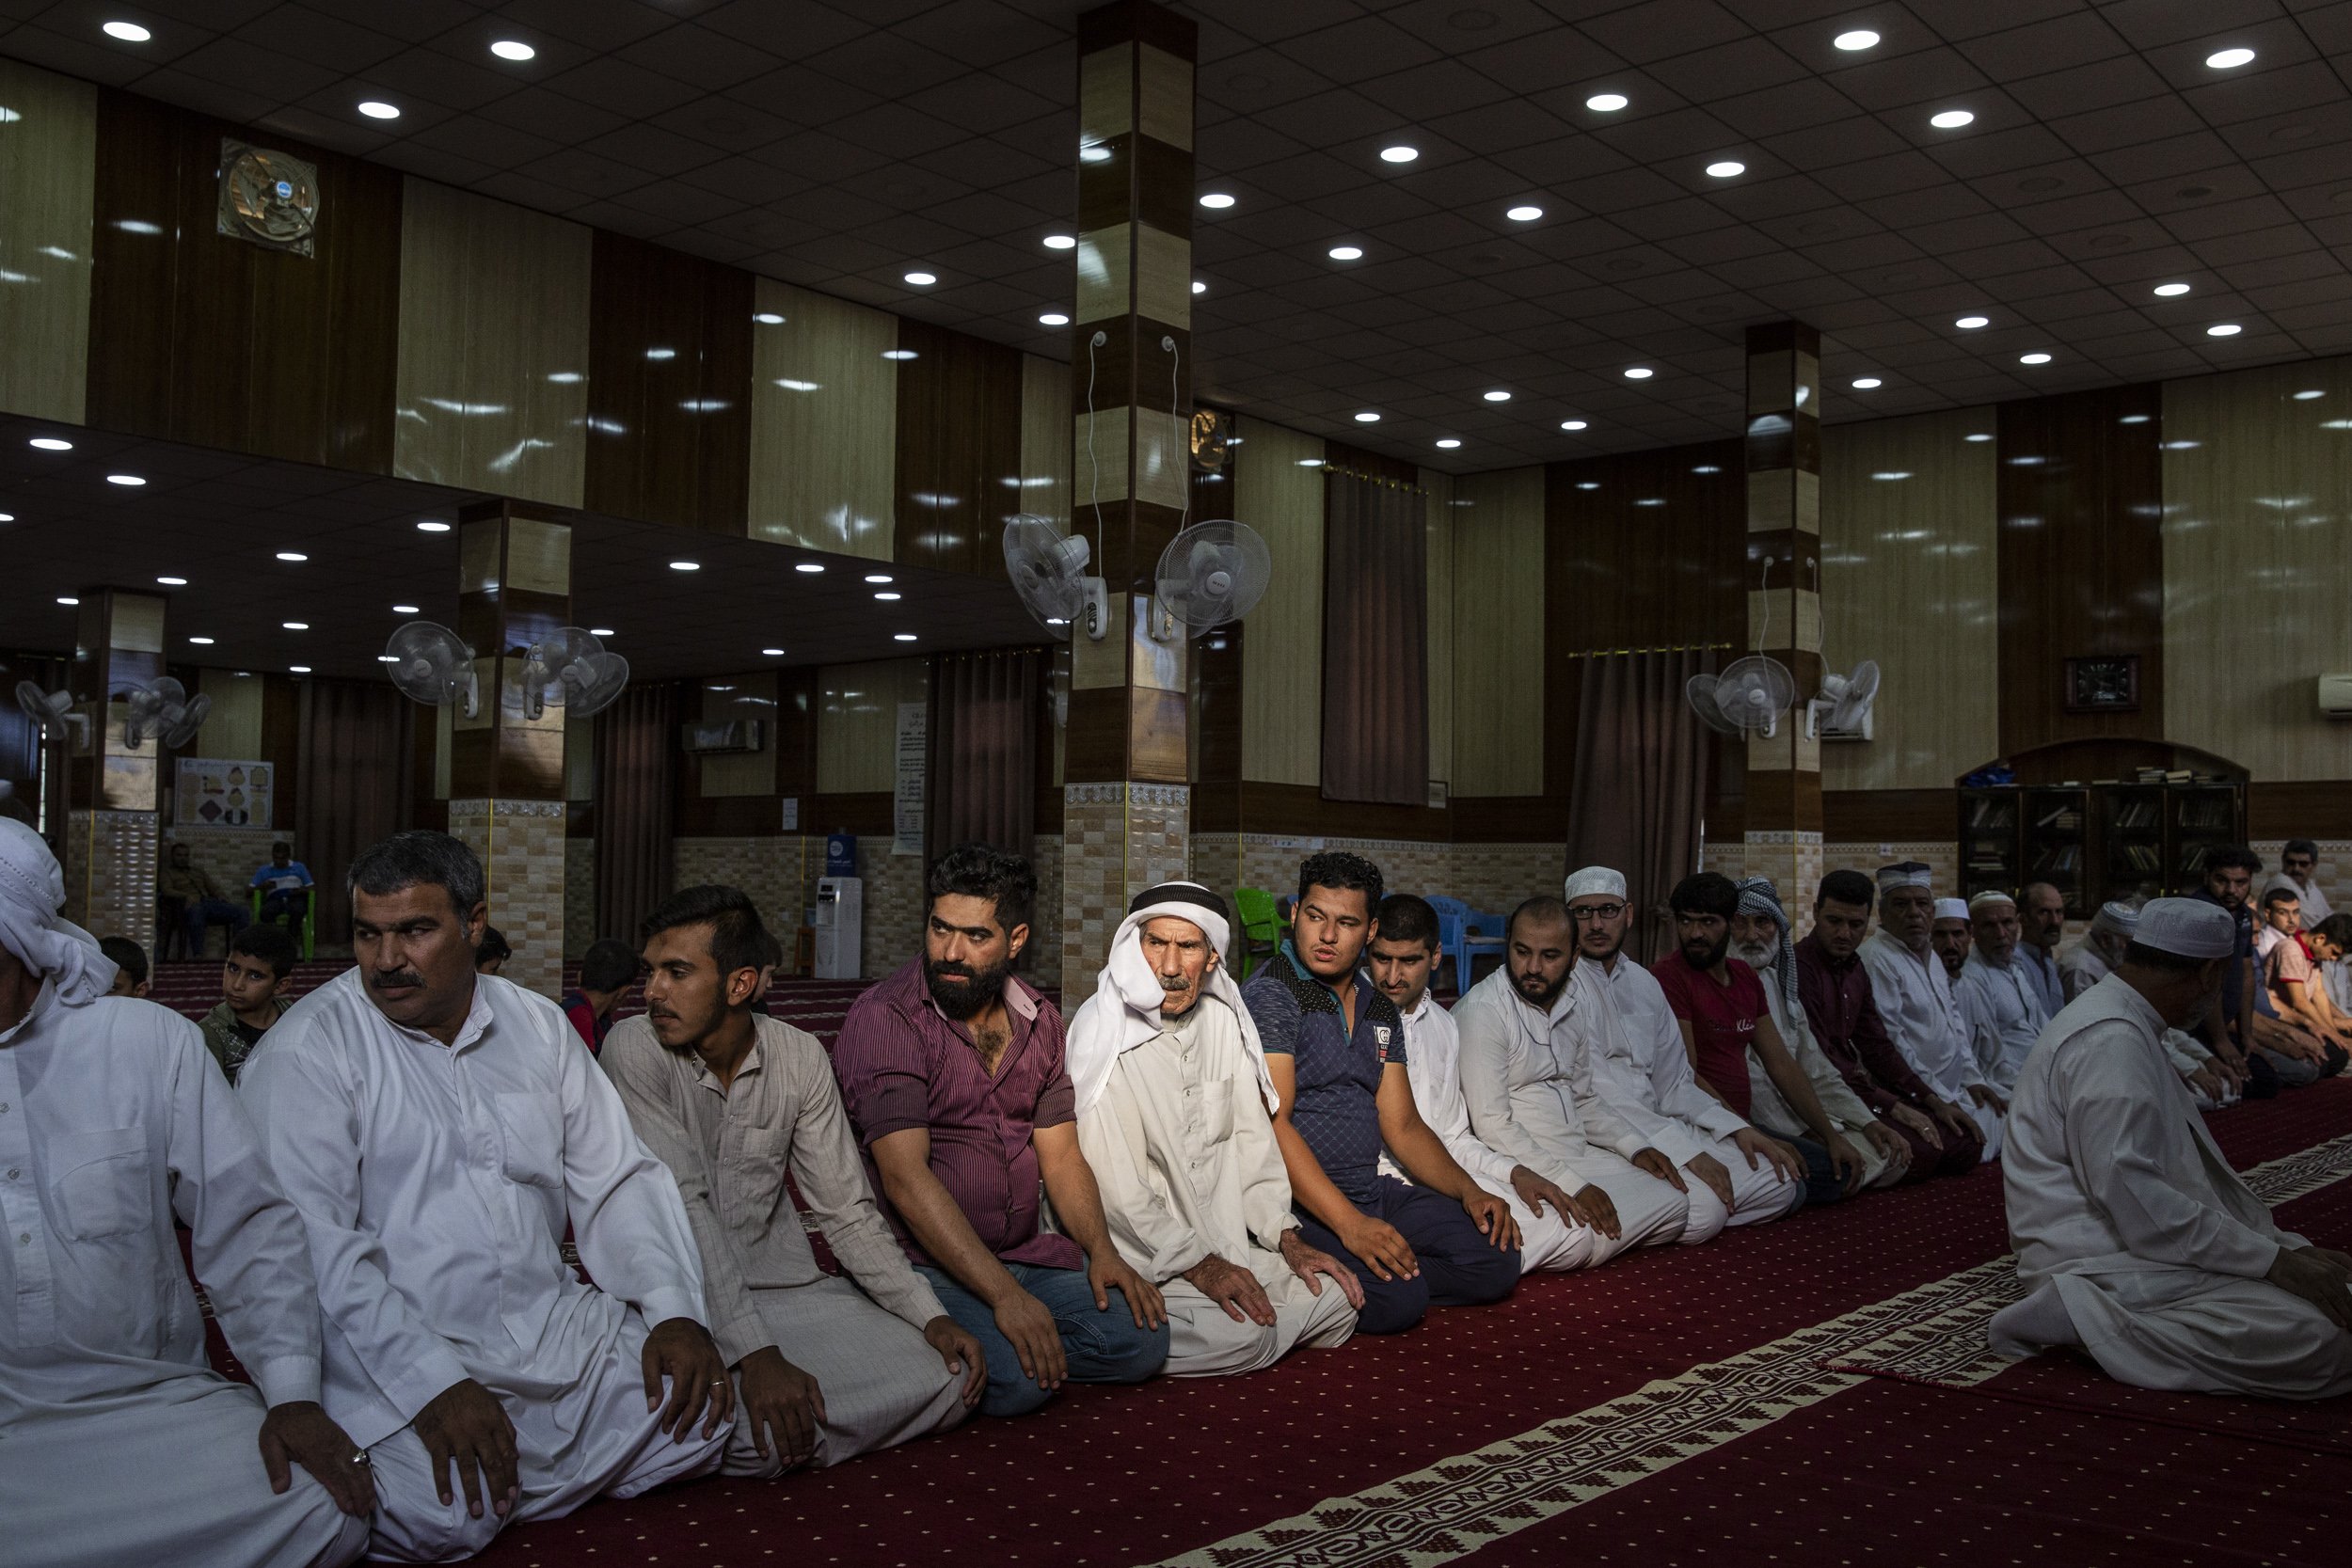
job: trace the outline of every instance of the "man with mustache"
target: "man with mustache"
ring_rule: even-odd
[[[1080,1147],[1059,1012],[1010,972],[1028,940],[1037,879],[1026,860],[984,845],[953,848],[930,866],[924,954],[864,992],[848,1012],[832,1060],[875,1191],[907,1255],[953,1319],[979,1343],[988,1370],[981,1414],[1016,1417],[1044,1405],[1065,1382],[1134,1383],[1159,1372],[1168,1354],[1169,1334],[1161,1293],[1120,1254],[1104,1215],[1096,1177]],[[1043,1227],[1041,1191],[1060,1228]]]
[[[1274,1124],[1308,1243],[1335,1256],[1356,1275],[1364,1293],[1357,1326],[1365,1334],[1400,1333],[1415,1325],[1431,1307],[1482,1305],[1508,1295],[1520,1275],[1519,1235],[1506,1203],[1477,1184],[1422,1119],[1407,1075],[1408,1044],[1397,1007],[1358,971],[1386,888],[1378,866],[1358,855],[1326,850],[1302,862],[1290,939],[1242,991],[1268,1059],[1272,1088],[1281,1105]],[[1383,1148],[1392,1154],[1411,1183],[1380,1173]]]
[[[445,1561],[476,1554],[509,1523],[562,1516],[597,1495],[627,1497],[719,1465],[732,1427],[733,1383],[705,1324],[700,1261],[675,1179],[639,1142],[619,1099],[554,1003],[473,967],[486,914],[485,871],[470,848],[446,834],[412,830],[363,849],[349,869],[356,966],[296,1003],[246,1061],[238,1084],[273,1167],[307,1225],[326,1323],[325,1405],[372,1458],[379,1501],[370,1555],[401,1561]],[[594,1285],[584,1283],[561,1251],[567,1222]]]
[[[914,1274],[875,1205],[824,1050],[811,1035],[767,1015],[759,1003],[771,937],[753,901],[738,888],[707,885],[681,890],[643,923],[645,1013],[612,1029],[598,1057],[642,1139],[675,1176],[701,1255],[714,1337],[738,1380],[738,1416],[723,1471],[770,1478],[802,1463],[821,1466],[954,1427],[984,1391],[981,1350]],[[787,1172],[848,1278],[820,1273],[787,1183]]]
[[[1980,1129],[1983,1160],[1998,1157],[2005,1102],[1987,1082],[1972,1047],[1969,1026],[1945,967],[1931,948],[1934,900],[1927,863],[1907,862],[1883,867],[1877,873],[1879,925],[1857,951],[1870,980],[1874,1003],[1889,1037],[1915,1073],[1944,1099],[1967,1113]]]
[[[1973,1050],[1987,1084],[1997,1093],[2008,1093],[2050,1016],[2044,1009],[2037,986],[2014,955],[2021,940],[2022,924],[2016,901],[1995,889],[1977,893],[1969,906],[1975,945],[1954,990],[1971,1034]]]
[[[1291,1189],[1271,1118],[1279,1104],[1253,1022],[1221,959],[1232,930],[1223,898],[1200,884],[1171,881],[1138,893],[1115,935],[1095,991],[1072,1021],[1069,1053],[1081,1147],[1097,1177],[1113,1236],[1163,1291],[1171,1332],[1167,1371],[1173,1376],[1222,1375],[1262,1370],[1296,1347],[1336,1347],[1353,1333],[1362,1291],[1353,1274],[1306,1239],[1293,1212]]]
[[[1942,964],[1947,982],[1956,983],[1964,967],[1966,958],[1973,947],[1973,935],[1966,902],[1957,897],[1940,897],[1933,902],[1931,930],[1931,948]]]
[[[1460,1037],[1462,1088],[1479,1141],[1540,1175],[1571,1196],[1578,1217],[1597,1233],[1595,1261],[1637,1247],[1680,1241],[1690,1218],[1691,1197],[1674,1162],[1624,1118],[1598,1088],[1593,1032],[1571,1018],[1570,971],[1587,942],[1614,953],[1621,931],[1600,940],[1587,935],[1607,911],[1614,921],[1627,910],[1622,880],[1606,872],[1569,879],[1567,904],[1543,896],[1521,903],[1506,926],[1505,962],[1462,998],[1452,1013]]]

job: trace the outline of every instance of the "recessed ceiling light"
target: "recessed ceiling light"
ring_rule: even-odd
[[[1448,450],[1458,449],[1462,444],[1461,439],[1449,437],[1437,439],[1434,445],[1439,449]]]
[[[1581,431],[1588,428],[1588,421],[1573,419],[1561,421],[1559,428],[1565,431]]]
[[[1598,482],[1579,482],[1576,487],[1581,491],[1594,491],[1601,487]]]
[[[359,103],[357,106],[359,113],[368,118],[380,120],[391,120],[400,118],[401,109],[388,103],[371,100]]]
[[[1315,467],[1324,466],[1324,460],[1316,458],[1296,459],[1296,466],[1310,467]]]
[[[1973,123],[1976,117],[1971,111],[1955,109],[1941,112],[1931,117],[1930,123],[1934,128],[1948,130],[1962,128]]]
[[[1199,280],[1194,280],[1191,284],[1190,288],[1192,294],[1197,295],[1204,294],[1207,288],[1205,282]]]
[[[2152,292],[2155,296],[2168,298],[2176,297],[2189,293],[2192,286],[2185,282],[2169,282],[2155,286]]]
[[[882,352],[881,357],[893,361],[910,361],[919,357],[916,351],[900,348]]]
[[[282,629],[297,632],[302,632],[310,629],[309,623],[290,621],[281,623]]]
[[[1719,474],[1722,470],[1720,466],[1708,464],[1694,466],[1691,471],[1695,475],[1708,475]]]
[[[1081,147],[1079,154],[1081,161],[1089,163],[1099,163],[1107,161],[1113,156],[1110,148],[1098,144],[1086,144]]]
[[[1377,422],[1381,417],[1376,411],[1366,410],[1358,412],[1354,417],[1356,421],[1361,423]]]
[[[1860,52],[1876,46],[1881,40],[1880,33],[1867,29],[1854,29],[1837,35],[1832,40],[1834,47],[1842,52]]]
[[[390,607],[393,613],[413,615],[421,612],[419,606],[405,604],[396,604]]]
[[[786,318],[782,314],[771,311],[762,311],[755,314],[754,319],[756,324],[770,325],[785,324]]]
[[[2204,63],[2210,68],[2217,70],[2231,70],[2249,64],[2255,58],[2255,52],[2250,48],[2233,47],[2218,51],[2207,56]]]
[[[1501,388],[1489,390],[1483,394],[1484,400],[1490,403],[1502,403],[1510,401],[1512,393],[1507,390]]]
[[[1973,443],[1991,442],[1994,437],[1991,433],[1972,433],[1963,437],[1966,442]]]
[[[15,520],[15,515],[0,512],[0,524],[9,523]]]
[[[658,346],[645,351],[644,357],[650,361],[666,361],[675,357],[675,352],[673,348]]]
[[[1523,204],[1509,208],[1505,214],[1508,219],[1518,222],[1531,222],[1540,219],[1544,214],[1544,211],[1541,207],[1530,204]]]
[[[1362,258],[1363,252],[1361,248],[1354,245],[1340,245],[1330,248],[1327,253],[1330,259],[1341,261],[1351,261]]]
[[[169,587],[182,587],[187,585],[188,579],[183,577],[166,575],[157,577],[155,580],[160,585]]]
[[[894,578],[888,574],[866,574],[863,579],[869,584],[886,585],[894,581]]]
[[[1740,162],[1732,160],[1722,160],[1708,166],[1705,172],[1711,177],[1722,179],[1733,178],[1744,173],[1747,166]]]
[[[75,607],[79,605],[80,601],[78,597],[62,595],[57,597],[56,601],[58,605],[66,607]]]
[[[1867,390],[1878,388],[1883,384],[1881,378],[1872,376],[1854,378],[1851,385],[1854,389]]]
[[[917,641],[917,635],[913,633],[902,632],[894,635],[894,641],[904,642],[912,642]]]
[[[874,597],[879,602],[898,602],[903,597],[898,592],[892,590],[882,590],[875,593]]]
[[[1625,95],[1611,92],[1594,94],[1585,101],[1585,107],[1596,112],[1606,113],[1616,112],[1627,107],[1629,101]]]
[[[1394,165],[1409,164],[1420,156],[1418,149],[1406,145],[1394,145],[1382,150],[1379,155],[1383,161]]]
[[[200,636],[190,636],[186,640],[190,644],[201,646],[210,646],[215,645],[215,638]]]
[[[1047,248],[1055,250],[1068,250],[1075,247],[1077,242],[1074,236],[1059,233],[1044,235],[1041,243]]]
[[[822,563],[812,562],[801,562],[795,563],[795,571],[803,574],[821,574],[826,569]]]
[[[1651,378],[1655,372],[1652,368],[1640,366],[1627,368],[1623,373],[1627,379],[1637,380],[1644,380]]]
[[[701,562],[691,560],[674,560],[668,563],[671,570],[681,572],[693,572],[700,570]]]
[[[38,450],[52,451],[62,451],[73,450],[73,443],[62,438],[52,436],[39,436],[30,439],[29,445]]]
[[[1199,198],[1199,205],[1213,210],[1225,210],[1234,206],[1236,198],[1231,194],[1220,192],[1203,193]]]
[[[1069,316],[1057,311],[1049,311],[1041,314],[1038,319],[1040,324],[1051,327],[1058,327],[1068,325],[1070,321]]]
[[[2207,336],[2219,338],[2239,335],[2244,328],[2238,324],[2217,324],[2207,327],[2206,332]]]
[[[782,648],[771,647],[760,650],[762,657],[784,657],[786,651]]]
[[[289,672],[297,674],[307,674],[311,673],[311,667],[301,665],[289,665]]]
[[[306,553],[293,551],[276,552],[276,559],[281,562],[297,563],[305,562],[310,559]]]
[[[2322,389],[2307,389],[2296,392],[2293,396],[2295,401],[2310,401],[2323,398],[2326,394]],[[4,516],[0,520],[6,520]]]
[[[124,21],[110,21],[103,24],[102,29],[106,35],[121,41],[135,43],[142,43],[150,40],[152,35],[149,29],[135,23]]]
[[[449,522],[434,519],[424,519],[418,522],[416,526],[419,531],[433,533],[443,533],[451,531],[452,526]]]
[[[593,627],[589,629],[592,635],[603,639],[608,639],[618,635],[613,628],[606,627]]]
[[[904,276],[904,281],[911,286],[925,287],[937,283],[937,275],[925,271],[916,270],[908,272]]]
[[[148,482],[143,477],[126,473],[115,473],[106,476],[107,483],[122,487],[141,487]]]
[[[388,654],[380,654],[375,657],[377,662],[389,664],[401,662],[398,656]]]
[[[1913,477],[1909,471],[1890,470],[1874,472],[1871,476],[1874,481],[1884,482],[1897,482]]]
[[[1964,330],[1971,330],[1989,326],[1989,318],[1982,315],[1968,315],[1957,318],[1954,324],[1956,327]]]
[[[2028,365],[2040,365],[2051,362],[2053,356],[2049,353],[2036,352],[2020,356],[2019,363]]]
[[[535,49],[528,43],[511,40],[501,40],[493,42],[489,47],[494,55],[506,60],[517,62],[528,61],[535,57]]]

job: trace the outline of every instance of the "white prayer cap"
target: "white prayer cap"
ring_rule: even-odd
[[[1988,889],[1978,894],[1969,900],[1967,907],[1972,913],[1978,909],[1995,903],[2014,905],[2015,899],[2008,894],[1995,889]]]
[[[48,977],[61,1002],[76,1006],[108,992],[118,968],[103,954],[94,936],[60,917],[65,892],[62,871],[45,842],[31,828],[11,818],[0,818],[0,945],[39,974]]]
[[[2167,897],[2153,900],[2141,910],[2134,940],[2137,944],[2197,960],[2229,958],[2237,950],[2236,924],[2230,912],[2217,904],[2191,898]]]
[[[1565,879],[1564,896],[1570,901],[1580,896],[1601,895],[1623,898],[1627,895],[1627,882],[1622,873],[1608,867],[1594,865],[1578,870]]]
[[[1905,887],[1928,888],[1931,886],[1931,868],[1925,863],[1911,861],[1883,866],[1876,874],[1877,886],[1882,891]]]
[[[2103,904],[2091,922],[2090,929],[2095,932],[2131,937],[2135,932],[2140,919],[2139,911],[2130,904],[2122,901],[2109,901]]]
[[[1932,920],[1957,920],[1965,921],[1969,919],[1969,905],[1959,897],[1943,897],[1934,901]]]

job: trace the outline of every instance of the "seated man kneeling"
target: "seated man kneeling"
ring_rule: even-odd
[[[977,1343],[947,1315],[931,1289],[914,1274],[875,1205],[824,1049],[808,1034],[755,1009],[769,937],[752,899],[734,887],[702,886],[680,891],[644,922],[646,1013],[612,1029],[599,1057],[642,1140],[675,1177],[701,1257],[713,1336],[739,1382],[736,1436],[723,1467],[727,1473],[772,1476],[803,1462],[820,1466],[953,1427],[983,1393],[986,1370]],[[787,1185],[787,1171],[849,1278],[820,1273]]]
[[[1262,1370],[1297,1346],[1336,1347],[1354,1332],[1361,1289],[1352,1273],[1306,1241],[1291,1210],[1291,1191],[1270,1117],[1279,1105],[1253,1023],[1220,959],[1231,927],[1220,895],[1194,883],[1168,883],[1139,894],[1115,936],[1096,990],[1072,1021],[1069,1050],[1081,1148],[1096,1176],[1114,1239],[1163,1290],[1172,1337],[1166,1370],[1172,1375],[1216,1375]]]

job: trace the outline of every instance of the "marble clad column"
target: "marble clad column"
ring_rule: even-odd
[[[565,708],[551,705],[536,720],[502,698],[529,646],[542,635],[571,624],[569,526],[529,502],[489,500],[461,511],[458,632],[476,652],[482,702],[476,717],[453,719],[449,831],[481,856],[487,873],[489,922],[505,935],[515,953],[501,974],[522,987],[554,999],[561,991],[564,927],[565,828],[564,772]]]
[[[1190,798],[1187,642],[1181,633],[1164,642],[1148,634],[1154,565],[1183,519],[1189,478],[1191,231],[1196,24],[1147,0],[1120,0],[1078,18],[1078,221],[1073,366],[1073,528],[1087,534],[1110,594],[1109,626],[1099,640],[1073,627],[1073,676],[1065,745],[1065,833],[1061,917],[1064,1008],[1089,995],[1131,892],[1185,873],[1189,861]]]
[[[1819,742],[1804,738],[1804,705],[1818,690],[1822,671],[1820,584],[1820,334],[1805,324],[1790,321],[1753,326],[1747,330],[1747,420],[1745,450],[1747,490],[1747,639],[1741,653],[1759,651],[1786,665],[1796,678],[1797,700],[1770,736],[1751,736],[1746,743],[1744,851],[1747,874],[1771,877],[1799,929],[1809,927],[1814,892],[1822,872],[1822,805]]]
[[[66,887],[66,917],[99,937],[125,935],[155,954],[162,747],[151,736],[134,748],[124,738],[128,691],[165,673],[166,599],[156,594],[93,587],[80,594],[75,651],[68,680],[77,711],[92,717],[67,743],[68,810],[61,861]]]

